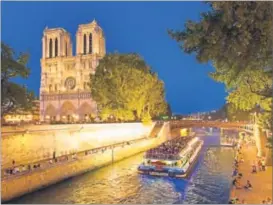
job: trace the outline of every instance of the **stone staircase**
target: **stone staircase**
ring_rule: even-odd
[[[165,123],[160,122],[156,122],[152,130],[149,135],[149,138],[156,138],[159,133],[161,130],[164,124]]]

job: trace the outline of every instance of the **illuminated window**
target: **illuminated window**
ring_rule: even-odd
[[[83,39],[84,43],[83,41],[84,46],[83,44],[84,48],[83,46],[83,53],[86,54],[87,48],[87,40],[86,42],[87,38],[86,40],[86,35],[85,33]]]

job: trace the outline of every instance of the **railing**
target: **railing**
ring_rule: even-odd
[[[244,128],[249,130],[253,130],[253,124],[250,124],[246,122],[229,122],[211,121],[207,121],[189,120],[174,120],[176,121],[170,121],[172,128],[186,127],[193,126],[212,127],[235,128]]]
[[[147,159],[164,160],[179,160],[181,157],[179,155],[175,154],[166,154],[154,153],[152,154],[146,154],[145,157]]]

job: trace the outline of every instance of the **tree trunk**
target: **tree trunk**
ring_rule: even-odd
[[[272,148],[267,148],[266,153],[266,166],[272,166]]]
[[[254,129],[254,137],[256,142],[256,146],[258,150],[257,156],[259,157],[263,157],[265,156],[266,146],[266,136],[264,132],[263,132],[261,128],[256,125]]]

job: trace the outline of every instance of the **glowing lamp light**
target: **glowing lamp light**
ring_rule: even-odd
[[[75,114],[74,116],[73,114],[73,118],[78,119],[79,117],[79,116]]]
[[[62,116],[63,119],[67,118],[65,117],[67,116]]]
[[[50,116],[48,115],[47,114],[46,119],[50,119]]]

